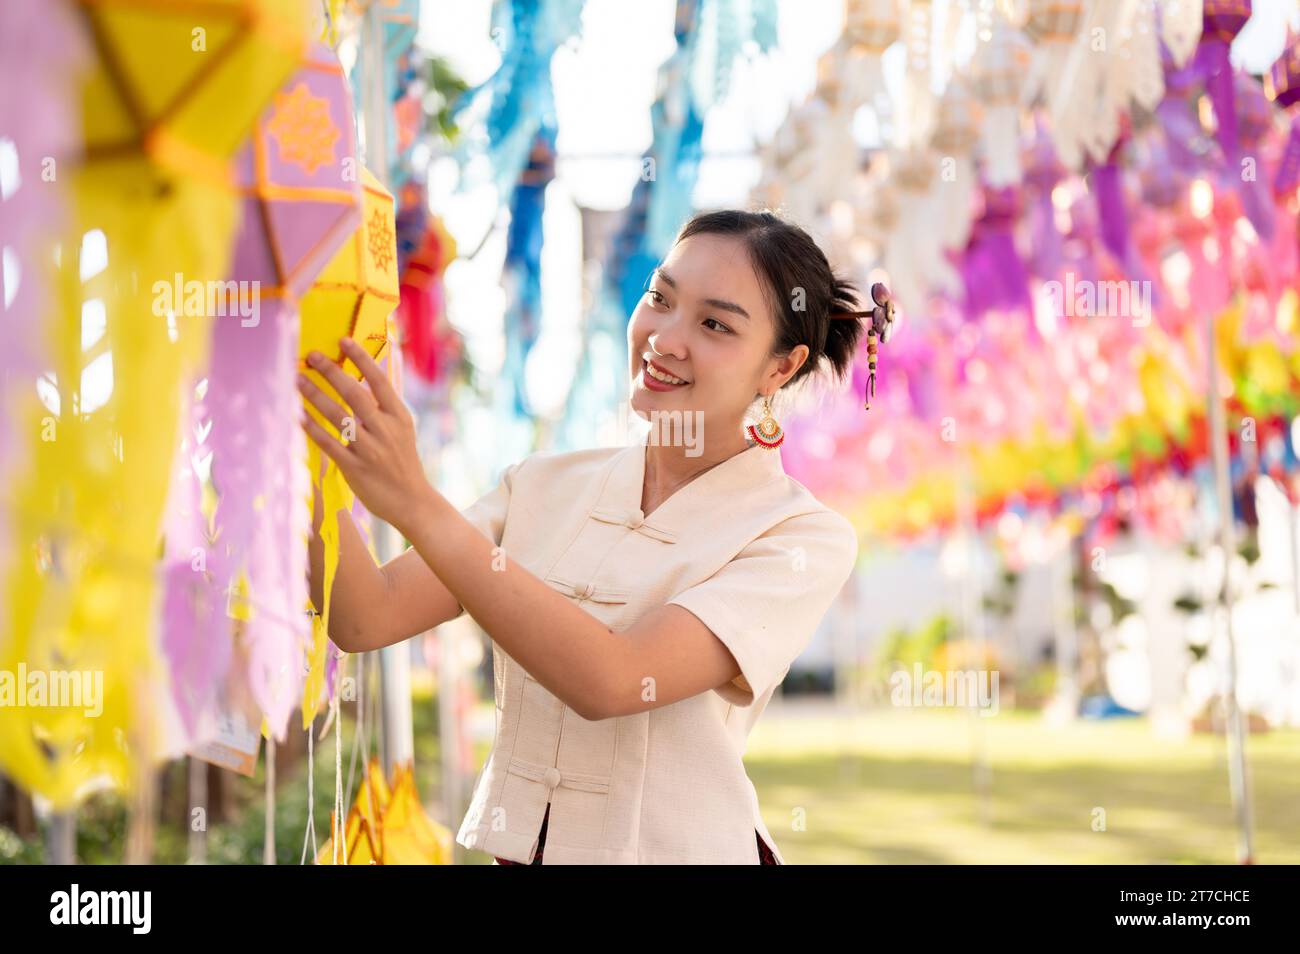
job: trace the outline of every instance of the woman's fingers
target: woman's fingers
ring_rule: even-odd
[[[350,465],[353,451],[342,443],[322,427],[305,409],[303,412],[302,425],[308,434],[329,458],[339,464],[340,470],[347,476],[345,465]]]
[[[316,384],[306,374],[299,374],[298,384],[299,388],[305,399],[313,405],[321,414],[324,418],[334,425],[337,430],[343,431],[345,420],[351,416],[350,411],[336,401]]]
[[[405,406],[386,374],[373,358],[354,338],[343,338],[341,342],[346,356],[351,359],[361,372],[380,408],[391,413],[398,414],[405,410]]]
[[[314,351],[308,355],[308,364],[324,377],[344,400],[355,418],[363,424],[370,423],[375,412],[378,408],[374,398],[370,396],[358,381],[343,371],[339,365],[318,352]]]

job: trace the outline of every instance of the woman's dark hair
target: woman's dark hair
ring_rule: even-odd
[[[822,250],[805,230],[767,210],[754,212],[732,209],[697,213],[680,228],[674,244],[694,235],[715,234],[735,236],[744,242],[753,265],[764,285],[776,322],[775,354],[786,354],[799,344],[808,345],[810,356],[786,384],[792,384],[817,368],[823,358],[835,378],[842,379],[852,366],[856,348],[868,325],[861,317],[832,318],[832,315],[858,311],[856,284],[836,275]]]

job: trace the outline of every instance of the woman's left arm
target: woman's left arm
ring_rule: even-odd
[[[333,461],[367,509],[399,530],[453,595],[494,641],[539,682],[583,718],[596,720],[670,704],[728,683],[742,672],[730,650],[694,614],[675,604],[659,607],[626,631],[616,633],[503,553],[427,481],[416,448],[413,418],[382,370],[352,339],[343,339],[344,352],[362,372],[370,391],[327,358],[310,361],[348,404],[346,409],[316,388],[304,389],[309,401],[341,432],[356,437],[346,446],[304,412],[303,427]]]

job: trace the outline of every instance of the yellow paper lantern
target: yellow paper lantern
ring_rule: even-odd
[[[52,363],[46,407],[23,408],[31,440],[27,466],[4,495],[13,520],[13,552],[21,555],[0,583],[0,669],[94,674],[102,680],[94,706],[0,707],[0,767],[27,789],[68,810],[102,777],[128,788],[161,752],[160,721],[152,703],[164,674],[157,653],[155,598],[159,531],[170,481],[182,392],[206,358],[213,315],[209,305],[192,306],[184,289],[225,279],[238,210],[228,164],[270,95],[299,64],[307,47],[307,7],[299,0],[72,0],[94,50],[71,105],[83,122],[83,150],[66,157],[52,187],[66,190],[68,217],[58,241],[39,259],[55,292],[44,317]],[[86,347],[83,316],[91,307],[103,322],[103,337]],[[98,247],[98,271],[81,278],[80,249]]]
[[[339,342],[345,336],[358,341],[371,356],[379,360],[388,344],[388,318],[399,301],[394,198],[367,169],[362,168],[362,222],[322,271],[300,302],[300,357],[302,371],[336,401],[340,397],[322,376],[304,363],[308,353],[314,350],[327,356],[354,377],[361,378],[360,369],[343,355]],[[308,447],[313,493],[321,495],[323,514],[321,529],[325,602],[315,626],[302,707],[304,728],[309,725],[322,705],[332,585],[337,566],[339,545],[337,513],[352,508],[354,496],[334,463],[324,456],[314,441]],[[303,402],[307,410],[332,436],[339,433],[310,402]]]
[[[100,775],[128,789],[161,749],[157,714],[149,705],[162,676],[156,649],[154,603],[158,538],[175,446],[181,389],[204,355],[212,316],[186,312],[178,302],[160,303],[153,281],[176,274],[217,278],[224,274],[238,210],[228,191],[185,177],[166,178],[140,155],[124,162],[85,165],[68,176],[72,215],[52,277],[57,294],[44,321],[50,340],[53,390],[46,407],[31,408],[29,465],[8,490],[14,525],[13,553],[24,554],[0,583],[0,632],[0,670],[97,673],[102,694],[93,707],[0,707],[0,769],[62,810],[71,808]],[[108,265],[83,282],[78,272],[82,235],[99,232],[108,251]],[[93,348],[83,348],[83,306],[93,301],[105,318],[105,334]]]
[[[385,779],[378,758],[372,758],[367,772],[345,822],[343,838],[339,845],[337,862],[352,865],[385,864],[451,864],[453,855],[451,831],[428,818],[422,807],[414,781],[413,768],[409,763],[395,768],[391,790]],[[337,829],[336,815],[331,814],[331,835],[316,857],[316,864],[336,864],[333,834]]]
[[[97,52],[95,65],[85,80],[84,111],[86,157],[91,162],[141,152],[160,165],[190,175],[227,179],[226,162],[241,145],[270,96],[298,66],[306,54],[310,26],[307,4],[295,0],[74,0],[84,17]]]
[[[342,354],[338,339],[348,336],[359,342],[376,360],[381,356],[388,342],[387,319],[399,301],[394,198],[367,169],[362,168],[363,213],[361,224],[319,275],[301,302],[301,356],[315,349],[328,356],[355,377],[360,378],[360,370]]]

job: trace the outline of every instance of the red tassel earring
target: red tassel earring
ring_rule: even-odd
[[[750,436],[759,446],[770,449],[780,446],[784,439],[784,433],[771,411],[771,396],[764,396],[764,414],[757,425],[749,424],[746,429]]]

